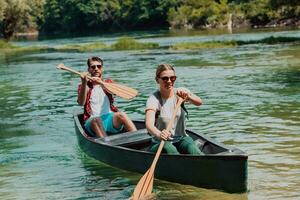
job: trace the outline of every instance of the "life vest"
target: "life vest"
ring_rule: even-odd
[[[89,89],[88,90],[86,100],[84,107],[84,123],[91,115],[91,110],[90,99],[93,87],[93,86],[92,82],[89,81],[87,85]],[[110,107],[111,111],[116,112],[118,112],[118,108],[114,105],[114,98],[112,94],[108,92],[104,87],[103,89],[108,98],[110,103]],[[103,81],[105,82],[110,83],[114,82],[110,79],[107,79]],[[78,93],[79,95],[82,86],[81,84],[79,85],[78,86]]]
[[[163,102],[160,91],[158,89],[157,91],[152,94],[156,97],[156,100],[157,98],[159,102],[159,106],[160,108],[163,104]],[[188,111],[185,106],[184,102],[180,105],[183,110],[186,114],[186,118],[189,119],[189,116]],[[157,119],[160,115],[160,110],[157,110],[155,113],[155,122],[156,124]],[[175,92],[174,95],[176,95]]]

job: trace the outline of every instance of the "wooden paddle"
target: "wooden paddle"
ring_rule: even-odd
[[[161,140],[159,147],[157,151],[154,159],[150,167],[147,171],[139,181],[134,191],[132,198],[132,200],[139,200],[144,198],[152,193],[154,176],[154,171],[158,160],[164,145],[165,141],[163,140]],[[185,100],[179,97],[178,98],[175,109],[169,122],[166,129],[168,131],[170,131],[173,125],[176,115],[181,104],[181,103]]]
[[[114,95],[116,95],[122,98],[129,100],[137,96],[138,92],[138,91],[132,88],[122,85],[115,83],[109,83],[102,81],[99,83],[110,93]],[[62,63],[61,63],[56,67],[59,69],[60,69],[75,73],[76,74],[81,75],[83,74],[66,66]],[[92,80],[92,78],[91,76],[87,76],[88,79]]]

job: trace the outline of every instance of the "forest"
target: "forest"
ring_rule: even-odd
[[[300,0],[63,0],[0,0],[0,38],[8,40],[12,38],[16,33],[38,33],[42,35],[69,34],[73,33],[83,34],[99,32],[118,32],[138,30],[179,29],[185,28],[189,29],[220,28],[230,26],[234,28],[247,27],[255,27],[300,26]]]

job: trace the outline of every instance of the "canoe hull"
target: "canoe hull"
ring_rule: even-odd
[[[183,155],[172,155],[162,154],[160,157],[155,170],[155,178],[173,182],[201,187],[205,188],[216,189],[231,193],[241,193],[247,191],[247,156],[241,150],[236,150],[242,154],[238,154],[235,152],[226,154],[216,155],[212,154],[203,156]],[[81,126],[78,125],[79,120],[75,118],[75,125],[78,141],[81,148],[88,155],[102,162],[118,168],[143,174],[148,170],[154,158],[154,154],[149,152],[118,146],[113,146],[94,139],[87,136]]]

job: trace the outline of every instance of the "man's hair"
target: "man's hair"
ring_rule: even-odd
[[[97,61],[101,63],[101,65],[103,65],[103,61],[100,57],[95,56],[88,58],[87,63],[87,64],[89,68],[92,61]]]

